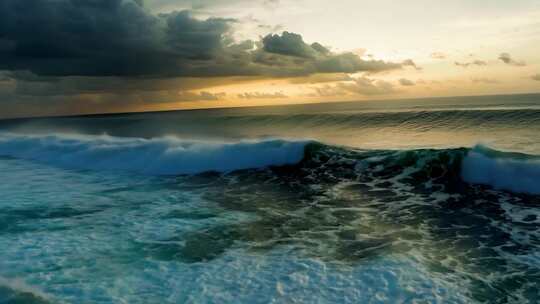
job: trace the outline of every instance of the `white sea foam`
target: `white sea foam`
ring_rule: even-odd
[[[66,168],[100,170],[123,170],[147,174],[165,175],[172,174],[191,174],[209,171],[226,172],[236,170],[298,163],[303,158],[304,148],[308,141],[290,141],[273,139],[258,141],[241,141],[232,143],[209,141],[184,140],[174,137],[163,137],[150,139],[115,137],[104,135],[100,136],[78,135],[23,135],[11,134],[0,134],[0,156],[4,156],[32,160]]]
[[[25,294],[31,297],[44,301],[48,301],[52,299],[52,297],[39,289],[35,287],[31,286],[27,284],[21,279],[16,278],[14,279],[10,279],[0,276],[0,287],[4,287],[10,289],[16,294]]]
[[[489,185],[495,188],[509,191],[533,194],[540,194],[540,159],[516,154],[493,151],[481,146],[477,146],[469,152],[463,161],[461,174],[464,181],[475,184]]]

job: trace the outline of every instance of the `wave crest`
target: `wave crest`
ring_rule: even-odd
[[[330,146],[310,141],[292,141],[277,139],[254,141],[225,142],[190,140],[185,140],[174,137],[162,137],[150,139],[87,135],[24,135],[8,133],[0,135],[0,156],[4,156],[31,160],[64,168],[106,171],[126,171],[152,175],[166,175],[193,174],[210,171],[221,172],[296,164],[300,167],[322,170],[321,177],[342,176],[348,179],[361,179],[363,174],[373,175],[380,179],[395,178],[405,178],[418,185],[429,182],[437,182],[445,184],[463,183],[487,185],[496,189],[537,195],[540,194],[540,158],[523,154],[502,152],[479,146],[469,149],[386,151],[360,151]]]
[[[0,156],[4,156],[31,160],[66,168],[75,169],[126,171],[155,175],[191,174],[209,171],[225,172],[244,169],[293,164],[298,162],[304,157],[304,148],[308,141],[265,140],[259,141],[243,141],[232,143],[205,141],[194,141],[184,140],[173,137],[164,137],[148,139],[138,138],[123,138],[104,135],[100,136],[78,135],[28,135],[0,134]]]
[[[527,155],[515,153],[506,153],[493,150],[479,145],[469,151],[462,163],[462,176],[463,180],[469,183],[487,185],[497,189],[533,194],[540,194],[540,159]]]

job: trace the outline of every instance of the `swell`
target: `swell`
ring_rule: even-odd
[[[448,128],[453,129],[467,127],[477,127],[480,125],[505,125],[512,124],[512,126],[521,125],[536,125],[540,124],[540,110],[530,109],[515,109],[511,110],[454,110],[422,111],[376,112],[344,113],[326,113],[274,115],[230,116],[224,118],[228,121],[233,123],[269,125],[299,125],[319,127],[368,127],[405,126],[416,127],[424,126],[432,128]]]
[[[226,142],[184,140],[174,137],[162,137],[149,139],[86,135],[25,135],[6,133],[0,135],[0,156],[24,159],[65,168],[104,171],[125,171],[153,175],[170,175],[193,174],[212,171],[217,172],[229,172],[238,170],[285,166],[290,169],[306,171],[315,170],[320,172],[313,182],[318,182],[328,176],[346,176],[349,180],[368,174],[378,178],[403,178],[414,184],[431,183],[435,181],[450,184],[457,181],[473,184],[487,185],[493,189],[540,195],[540,157],[530,155],[497,151],[479,145],[473,148],[404,150],[399,151],[387,150],[365,151],[326,145],[314,141],[300,140],[295,141],[278,139]]]
[[[170,134],[186,137],[192,136],[199,137],[227,136],[233,138],[237,136],[270,134],[279,136],[292,131],[304,133],[312,130],[333,132],[347,130],[355,130],[395,128],[418,131],[441,130],[451,131],[468,129],[472,130],[497,128],[504,129],[540,129],[540,110],[536,109],[478,109],[474,110],[409,110],[403,111],[339,112],[287,113],[215,113],[208,115],[201,113],[184,113],[180,112],[127,114],[89,117],[82,118],[74,117],[47,119],[27,119],[0,121],[0,128],[7,131],[17,131],[30,133],[43,132],[75,132],[89,134],[108,134],[116,136],[141,137],[150,138]]]

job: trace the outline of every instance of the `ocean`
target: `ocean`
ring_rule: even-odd
[[[377,101],[86,116],[4,120],[0,122],[0,303],[540,303],[540,95],[523,95],[437,98],[393,101]]]

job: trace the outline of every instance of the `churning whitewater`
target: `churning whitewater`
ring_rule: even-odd
[[[7,156],[37,161],[66,168],[98,170],[122,170],[145,174],[164,175],[201,173],[207,171],[224,172],[243,169],[258,168],[274,165],[283,165],[296,163],[301,160],[306,142],[299,141],[295,142],[282,140],[244,141],[232,143],[205,141],[184,140],[173,137],[166,137],[146,139],[142,138],[121,138],[104,135],[100,136],[82,135],[55,135],[43,136],[4,134],[0,134],[0,156]]]

